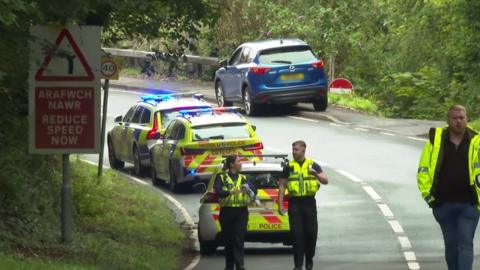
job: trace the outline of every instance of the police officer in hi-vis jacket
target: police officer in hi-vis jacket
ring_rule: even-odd
[[[288,211],[291,236],[293,244],[294,266],[294,270],[302,270],[304,259],[307,270],[313,269],[313,258],[315,254],[318,228],[316,204],[315,196],[321,184],[325,185],[328,184],[328,178],[319,165],[311,159],[305,157],[306,143],[300,140],[292,143],[292,153],[294,160],[289,162],[284,168],[279,185],[279,210],[282,215],[286,212],[283,206],[283,199],[285,194],[285,190],[288,190],[289,202]]]

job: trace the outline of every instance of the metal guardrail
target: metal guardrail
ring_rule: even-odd
[[[219,66],[219,59],[215,57],[208,57],[192,55],[187,55],[175,56],[159,52],[140,51],[134,50],[125,49],[109,48],[102,48],[102,50],[111,55],[116,56],[130,58],[148,59],[155,58],[164,60],[173,59],[177,60],[183,59],[183,62],[188,63],[206,65],[215,66]]]

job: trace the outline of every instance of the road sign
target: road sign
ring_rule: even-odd
[[[119,78],[120,61],[118,58],[114,58],[109,56],[102,56],[101,65],[101,71],[102,77],[103,79],[118,80]]]
[[[344,78],[338,78],[336,79],[335,79],[330,83],[329,88],[330,92],[334,93],[345,94],[351,94],[353,90],[353,86],[351,82],[348,80]]]
[[[30,31],[33,38],[30,44],[30,85],[29,98],[30,120],[30,152],[43,154],[64,153],[99,153],[100,114],[100,27],[91,26],[69,27],[33,26]]]

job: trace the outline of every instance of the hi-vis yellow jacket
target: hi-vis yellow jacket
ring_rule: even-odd
[[[314,160],[306,158],[301,167],[299,163],[294,160],[289,162],[290,171],[291,169],[290,175],[287,180],[287,189],[289,194],[293,197],[314,196],[319,189],[320,185],[316,177],[310,173],[309,168],[313,166]]]
[[[438,181],[439,168],[443,159],[442,154],[446,131],[446,128],[432,128],[430,131],[430,140],[425,145],[422,152],[417,173],[417,178],[418,186],[422,196],[429,205],[435,202],[435,194]],[[477,206],[480,211],[480,208],[480,181],[480,136],[472,129],[468,127],[466,132],[471,133],[471,139],[468,154],[468,163],[470,182],[471,188],[475,190],[477,195]]]

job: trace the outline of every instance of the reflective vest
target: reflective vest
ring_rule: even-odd
[[[311,159],[305,159],[302,166],[295,160],[289,162],[290,173],[287,182],[287,190],[290,196],[294,197],[307,196],[314,196],[318,190],[320,186],[320,184],[317,178],[309,172],[309,168],[313,167],[314,161]]]
[[[250,196],[242,192],[238,194],[231,194],[224,198],[219,199],[220,206],[225,207],[242,207],[247,206],[250,201]],[[246,176],[239,174],[238,178],[235,182],[227,173],[221,173],[220,176],[222,183],[223,191],[230,191],[236,189],[241,189],[243,184],[247,183]]]
[[[422,152],[417,173],[417,179],[418,187],[425,201],[429,204],[435,201],[435,194],[438,181],[438,175],[440,170],[439,166],[440,156],[443,150],[446,129],[440,128],[430,129],[430,140],[425,145]],[[477,195],[477,205],[480,211],[480,206],[478,203],[480,200],[480,136],[469,127],[466,132],[470,132],[473,135],[470,142],[468,154],[468,163],[470,183],[471,188],[475,190]]]

